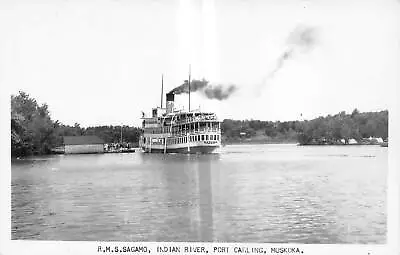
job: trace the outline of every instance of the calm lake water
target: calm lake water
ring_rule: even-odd
[[[147,154],[57,155],[12,161],[12,239],[56,240],[173,241],[259,242],[330,243],[386,243],[386,204],[387,148],[376,146],[315,146],[303,147],[292,145],[231,145],[221,149],[220,153],[207,155]]]

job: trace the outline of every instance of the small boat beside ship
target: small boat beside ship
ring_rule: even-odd
[[[218,119],[215,113],[209,112],[203,112],[199,110],[190,111],[190,78],[189,81],[189,111],[177,110],[174,107],[175,94],[172,92],[166,93],[166,107],[162,108],[162,97],[161,100],[161,107],[157,107],[152,109],[151,117],[146,117],[143,113],[142,122],[143,133],[140,138],[139,142],[139,146],[144,152],[155,153],[211,153],[221,146],[221,123]]]

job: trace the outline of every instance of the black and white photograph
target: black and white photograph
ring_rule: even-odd
[[[236,254],[301,254],[304,250],[296,248],[273,248],[308,244],[329,245],[362,245],[384,247],[390,242],[388,216],[398,213],[390,203],[389,187],[395,184],[390,171],[394,171],[389,159],[393,154],[392,109],[396,106],[394,92],[400,81],[400,1],[392,0],[349,1],[311,0],[164,0],[109,0],[93,1],[51,0],[25,1],[0,2],[0,83],[4,91],[6,116],[2,116],[6,148],[3,193],[9,202],[7,235],[11,241],[88,241],[97,244],[93,254],[129,253]],[[267,248],[229,247],[223,244],[270,244]],[[109,242],[128,242],[130,247],[103,248]]]

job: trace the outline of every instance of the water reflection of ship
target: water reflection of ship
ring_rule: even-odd
[[[176,240],[185,241],[213,241],[213,210],[211,173],[213,162],[218,158],[218,154],[210,155],[187,155],[184,158],[182,154],[160,156],[159,153],[157,159],[166,161],[163,165],[162,173],[166,186],[166,196],[164,201],[167,205],[166,207],[168,211],[163,228],[163,236],[164,240],[157,241],[172,241]],[[157,154],[144,154],[144,159],[151,155],[157,156]]]
[[[175,163],[178,164],[183,164],[186,162],[197,163],[202,162],[202,163],[206,162],[210,162],[211,165],[213,161],[214,162],[220,159],[221,155],[220,153],[202,154],[183,154],[179,153],[159,154],[137,153],[139,154],[136,154],[139,160],[143,163],[147,163],[156,164],[161,163],[166,165],[166,168],[168,168],[168,165]]]
[[[199,210],[200,227],[199,225],[200,235],[200,241],[213,241],[213,208],[212,189],[212,185],[211,166],[212,162],[208,161],[201,162],[197,165],[198,183],[199,203],[198,212]]]

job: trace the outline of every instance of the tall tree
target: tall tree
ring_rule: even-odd
[[[17,156],[22,155],[42,154],[49,153],[56,140],[53,123],[50,117],[47,104],[39,106],[35,99],[29,97],[27,93],[20,91],[18,95],[14,96],[11,96],[11,146],[12,154]]]

